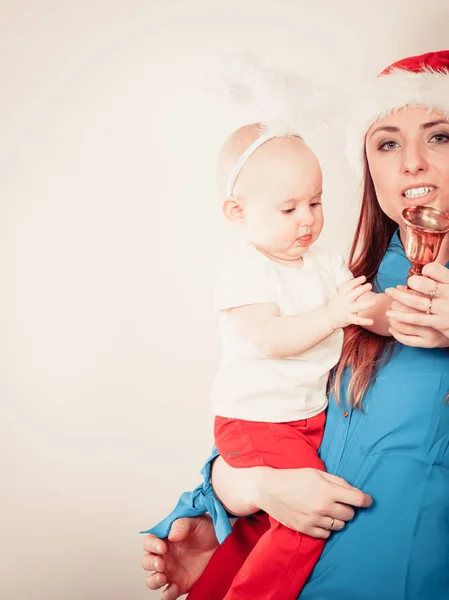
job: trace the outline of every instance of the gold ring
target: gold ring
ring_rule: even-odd
[[[435,288],[428,293],[429,297],[432,299],[433,299],[438,290],[439,286],[439,282],[436,282],[435,284]]]
[[[333,528],[334,522],[335,522],[334,518],[330,518],[332,519],[330,526],[329,525],[328,530],[332,530]]]
[[[429,315],[431,314],[431,310],[432,306],[433,296],[431,296],[430,299],[429,304],[427,309],[426,314]]]

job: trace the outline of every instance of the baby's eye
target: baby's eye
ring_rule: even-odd
[[[315,201],[310,204],[310,206],[314,208],[321,205],[323,203],[320,201]]]
[[[430,141],[434,143],[440,144],[444,144],[449,142],[449,134],[439,133],[432,136],[432,137]]]
[[[386,141],[379,144],[378,149],[384,151],[388,151],[395,148],[399,147],[399,144],[397,142],[390,140],[388,141]]]
[[[288,209],[284,209],[280,211],[284,214],[289,214],[295,211],[295,208],[290,208]]]

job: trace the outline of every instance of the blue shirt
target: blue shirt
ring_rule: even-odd
[[[449,600],[449,404],[444,400],[449,389],[449,352],[442,349],[423,349],[398,345],[397,351],[380,371],[374,384],[367,392],[363,404],[364,412],[344,405],[340,408],[332,400],[329,405],[326,428],[320,453],[328,471],[340,476],[372,496],[374,501],[372,508],[359,510],[353,520],[341,531],[331,535],[321,557],[300,596],[300,600]],[[379,290],[405,283],[410,266],[396,232],[378,271],[377,286]]]
[[[344,401],[340,407],[330,398],[325,433],[320,451],[328,472],[337,474],[373,497],[373,507],[360,510],[341,532],[334,532],[329,539],[321,557],[300,595],[300,600],[449,600],[449,405],[445,400],[449,387],[449,352],[442,349],[423,349],[397,345],[395,354],[381,369],[375,382],[366,393],[363,404],[364,412],[346,405]],[[378,290],[405,283],[410,264],[395,233],[379,270],[376,283]],[[230,530],[209,484],[209,467],[206,462],[205,481],[187,500],[191,515],[198,497],[205,495],[221,518],[215,518],[217,533],[222,540]],[[165,529],[155,528],[151,531],[162,535],[169,523],[184,512],[175,510],[164,523]],[[204,512],[205,501],[203,497],[198,506]]]

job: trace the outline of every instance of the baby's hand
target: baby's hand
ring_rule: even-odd
[[[370,303],[372,302],[369,307],[370,308],[375,305],[377,304],[378,300],[379,294],[372,291],[368,291],[364,293],[359,297],[358,302],[362,303],[364,304],[369,302]],[[361,310],[365,310],[360,308],[359,313],[360,311]]]
[[[370,283],[365,283],[366,277],[361,275],[360,277],[347,281],[340,285],[337,294],[327,305],[329,318],[331,325],[334,329],[345,327],[350,324],[354,324],[364,326],[369,326],[373,324],[373,320],[369,318],[360,317],[358,313],[374,306],[377,300],[375,292],[371,292],[372,286]]]

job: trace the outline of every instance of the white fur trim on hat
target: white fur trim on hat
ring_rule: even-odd
[[[366,132],[375,121],[382,119],[400,108],[407,106],[414,107],[423,107],[440,112],[449,118],[449,71],[424,70],[419,72],[414,72],[401,69],[393,69],[389,73],[380,76],[370,85],[364,87],[363,96],[354,98],[353,109],[348,117],[347,136],[347,153],[350,164],[359,175],[363,173],[363,163],[364,143]]]

